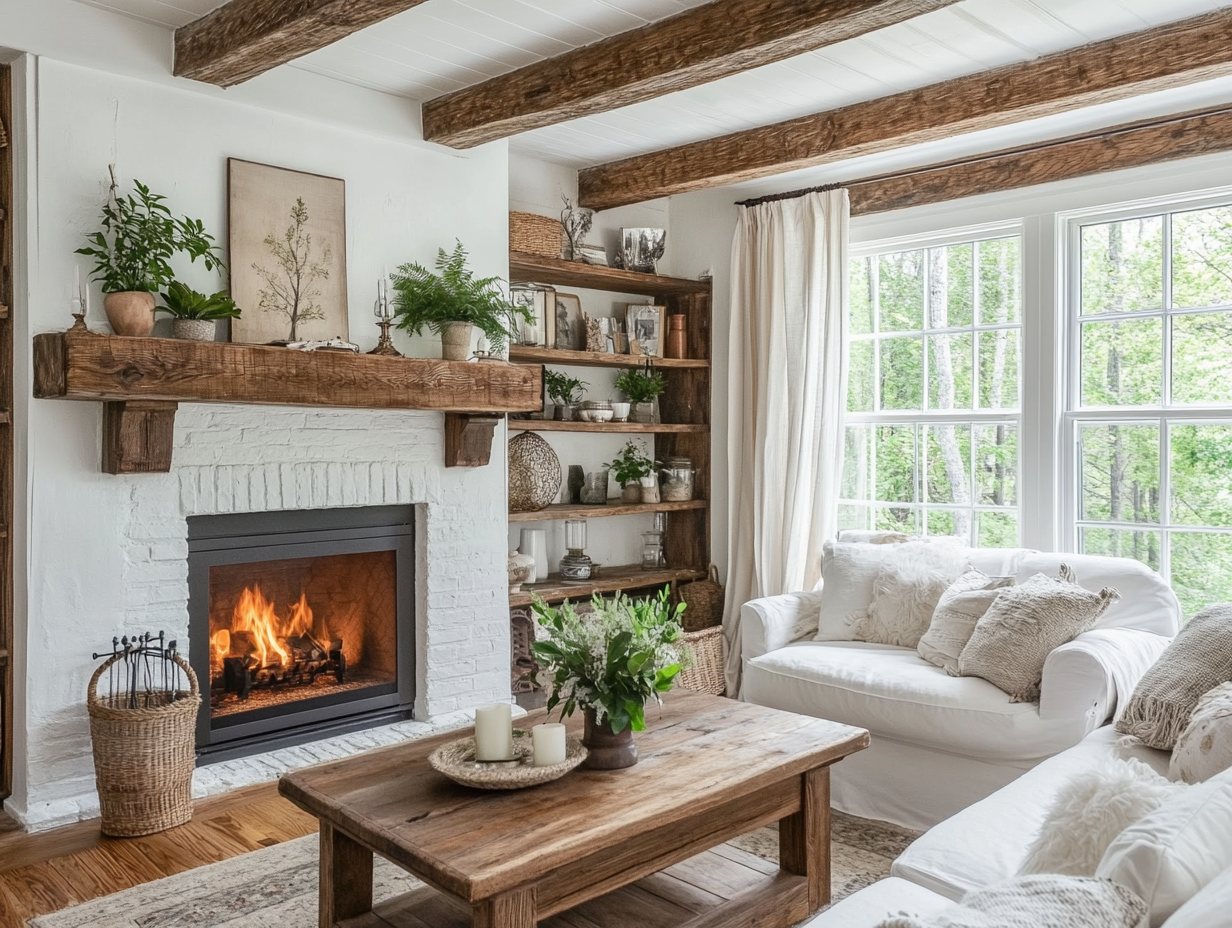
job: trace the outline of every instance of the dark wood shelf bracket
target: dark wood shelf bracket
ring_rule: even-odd
[[[116,402],[104,402],[102,465],[103,472],[115,475],[128,474],[169,473],[172,460],[175,416],[179,403],[139,401]]]
[[[484,414],[447,413],[445,417],[445,466],[450,467],[480,467],[489,465],[495,430],[504,417]]]

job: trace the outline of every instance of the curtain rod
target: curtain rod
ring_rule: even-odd
[[[854,187],[874,183],[907,179],[939,170],[976,165],[1006,157],[1044,151],[1073,143],[1115,137],[1146,129],[1161,128],[1188,120],[1232,114],[1232,105],[1212,109],[1175,114],[1157,119],[1058,139],[921,166],[897,172],[889,172],[846,182],[839,182],[736,202],[736,206],[754,206],[769,202],[795,198],[816,192],[826,192],[844,187]]]

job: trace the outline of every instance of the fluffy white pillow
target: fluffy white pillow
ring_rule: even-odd
[[[1177,910],[1167,921],[1167,928],[1228,928],[1232,911],[1232,866],[1219,874],[1211,882]]]
[[[906,647],[916,647],[929,626],[939,600],[946,591],[963,573],[967,566],[963,550],[955,545],[920,542],[911,542],[897,546],[895,558],[881,567],[874,578],[872,599],[867,611],[853,620],[851,628],[855,640]]]
[[[1040,831],[1030,847],[1020,873],[1053,873],[1077,876],[1094,876],[1104,854],[1115,838],[1128,826],[1159,807],[1172,796],[1189,787],[1171,782],[1137,758],[1110,760],[1071,776],[1058,792],[1042,823]]]
[[[936,605],[927,631],[918,642],[918,652],[923,659],[946,670],[952,676],[958,676],[958,658],[971,637],[978,620],[985,614],[1002,589],[1013,585],[1014,577],[990,577],[975,567],[969,569],[944,591]]]
[[[1214,775],[1232,767],[1232,683],[1225,683],[1210,690],[1201,697],[1187,725],[1178,739],[1172,753],[1169,772],[1169,778],[1190,783],[1202,782]]]
[[[853,623],[865,616],[873,602],[875,584],[879,576],[889,576],[893,573],[914,571],[913,563],[923,562],[929,564],[949,563],[952,558],[964,559],[968,550],[956,544],[933,541],[915,541],[899,544],[854,543],[828,541],[823,545],[821,602],[816,641],[868,640],[858,636],[853,629]],[[927,619],[921,632],[927,628]],[[954,576],[962,573],[961,567]]]
[[[1158,928],[1183,904],[1232,864],[1232,771],[1226,771],[1203,783],[1191,786],[1166,801],[1157,809],[1127,827],[1110,845],[1096,871],[1096,876],[1109,879],[1131,890],[1149,904],[1151,928]]]

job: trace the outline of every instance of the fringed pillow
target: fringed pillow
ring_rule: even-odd
[[[1149,747],[1171,751],[1188,723],[1201,697],[1211,689],[1232,679],[1232,604],[1215,604],[1201,611],[1181,630],[1175,639],[1140,680],[1116,726],[1118,732],[1136,737]]]

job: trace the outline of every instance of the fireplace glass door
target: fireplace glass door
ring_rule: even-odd
[[[378,507],[360,510],[332,510],[210,517],[190,526],[190,586],[191,658],[204,694],[198,747],[209,754],[224,745],[264,750],[321,735],[321,729],[393,709],[408,711],[413,664],[412,528],[409,507]]]

